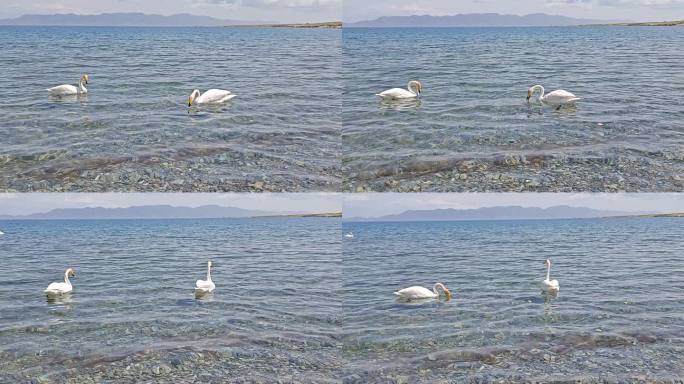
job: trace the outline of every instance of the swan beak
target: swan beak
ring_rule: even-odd
[[[449,300],[452,298],[452,294],[449,290],[445,290],[445,295],[448,301]]]
[[[191,107],[192,105],[192,97],[189,97],[188,100],[188,107]]]
[[[532,94],[528,89],[527,96],[526,100],[529,101],[530,97],[531,99]]]

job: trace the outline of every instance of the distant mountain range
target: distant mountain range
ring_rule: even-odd
[[[179,207],[167,205],[152,205],[148,206],[136,206],[125,208],[105,208],[101,207],[75,208],[67,208],[55,209],[45,213],[40,213],[23,216],[0,215],[0,219],[156,219],[179,218],[239,218],[269,216],[282,216],[299,214],[295,212],[271,212],[213,205],[209,205],[197,207]]]
[[[424,210],[410,210],[403,213],[371,218],[345,218],[346,221],[453,221],[476,220],[514,220],[547,219],[594,218],[616,216],[628,216],[637,215],[642,213],[601,210],[581,207],[561,206],[555,206],[547,208],[512,206],[499,206],[497,207],[486,207],[474,209],[446,209]]]
[[[264,21],[226,20],[207,16],[200,16],[188,14],[178,14],[167,16],[153,14],[133,13],[106,13],[94,15],[64,14],[38,15],[25,15],[11,19],[0,19],[0,25],[35,26],[147,26],[156,27],[165,26],[169,27],[194,26],[216,26],[239,25],[270,24],[274,22]]]
[[[409,16],[384,16],[373,20],[350,23],[345,23],[343,27],[500,27],[523,26],[569,26],[580,25],[613,23],[619,21],[612,21],[588,19],[580,19],[557,15],[552,15],[540,13],[524,15],[525,16],[493,13],[483,13],[481,14],[460,14],[448,16],[415,15]]]

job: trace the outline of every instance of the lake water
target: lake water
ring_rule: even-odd
[[[344,191],[681,191],[684,187],[684,75],[680,65],[684,60],[684,35],[679,28],[619,27],[560,27],[556,28],[492,28],[344,29],[343,34],[343,153]],[[582,98],[574,107],[556,110],[525,103],[527,87],[541,83],[547,90],[565,89]],[[423,99],[416,103],[380,103],[374,94],[392,87],[404,87],[411,78],[423,83]]]
[[[70,383],[205,382],[239,378],[245,382],[274,382],[276,378],[288,382],[333,382],[339,369],[338,346],[341,305],[337,295],[341,282],[340,219],[286,219],[51,221],[1,221],[0,252],[4,273],[0,278],[0,382],[24,383],[63,382],[69,377]],[[65,267],[76,268],[73,294],[57,302],[48,303],[43,291],[49,282],[62,280]],[[212,276],[217,288],[213,294],[199,299],[194,298],[194,281],[206,277],[206,261],[213,260]]]
[[[343,232],[353,231],[355,238],[344,240],[343,287],[343,353],[346,363],[344,383],[398,383],[473,382],[578,382],[680,382],[684,376],[684,245],[684,229],[680,219],[616,219],[464,222],[343,223]],[[393,291],[412,285],[432,286],[437,280],[445,283],[454,293],[454,299],[401,304],[394,299]],[[552,260],[551,278],[560,281],[560,292],[556,298],[541,295],[540,286],[546,271],[544,262],[547,257]]]
[[[170,28],[0,27],[0,68],[0,95],[2,99],[0,127],[0,190],[38,191],[336,191],[340,185],[341,32],[337,30],[230,28]],[[221,88],[231,90],[238,97],[223,106],[187,108],[188,95],[195,89]],[[80,99],[50,100],[45,88],[62,84],[76,84],[82,73],[89,73],[88,96]]]

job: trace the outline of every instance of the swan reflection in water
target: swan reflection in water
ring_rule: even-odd
[[[526,103],[527,115],[528,118],[543,116],[545,111],[552,112],[554,116],[558,116],[562,117],[569,116],[575,117],[577,111],[577,107],[573,104],[567,105],[560,109],[554,108],[549,111],[550,108],[546,105],[541,103],[537,104],[533,103]]]
[[[418,98],[414,98],[412,99],[382,99],[378,102],[378,106],[379,110],[384,111],[390,111],[388,110],[397,111],[401,111],[416,110],[420,108],[422,104],[422,99]]]
[[[48,304],[59,305],[65,305],[67,309],[71,309],[71,305],[74,301],[71,291],[67,293],[49,293],[45,295]]]
[[[194,296],[195,300],[203,302],[213,302],[214,300],[214,294],[213,292],[195,291]]]
[[[54,103],[58,103],[69,104],[77,102],[82,105],[86,105],[88,100],[88,94],[73,94],[75,95],[56,96],[48,95],[48,101]]]

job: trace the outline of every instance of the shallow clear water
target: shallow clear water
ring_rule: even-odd
[[[225,378],[271,382],[277,378],[299,382],[330,382],[339,368],[337,360],[341,302],[332,292],[338,291],[341,283],[340,219],[237,219],[227,220],[3,221],[0,252],[4,272],[0,279],[0,382],[66,382],[99,382],[136,383],[141,381],[170,382],[205,382]],[[43,291],[49,282],[62,279],[64,268],[75,267],[74,293],[60,302],[48,303]],[[195,280],[206,276],[206,262],[209,258],[213,261],[212,275],[217,287],[213,294],[197,300],[193,292]]]
[[[172,28],[0,27],[1,66],[0,89],[2,119],[0,123],[0,189],[25,191],[222,191],[271,190],[275,191],[338,190],[340,181],[340,68],[341,32],[337,30],[230,28]],[[238,96],[230,103],[223,106],[192,108],[188,114],[187,99],[194,88],[200,89],[221,88],[230,90]],[[82,73],[89,73],[88,95],[82,99],[50,100],[45,88],[62,84],[76,84]]]
[[[355,191],[679,191],[684,187],[684,98],[684,75],[682,71],[684,36],[679,28],[589,27],[559,27],[555,28],[532,28],[344,29],[343,34],[343,154],[344,190]],[[541,83],[547,90],[565,89],[582,98],[574,108],[555,109],[525,102],[527,87]],[[374,94],[392,87],[404,87],[411,78],[423,83],[423,97],[419,103],[380,103]]]
[[[343,354],[347,362],[344,383],[389,382],[430,383],[448,379],[457,382],[523,381],[580,380],[584,382],[616,382],[623,379],[633,382],[680,382],[684,376],[684,249],[681,219],[615,219],[465,222],[343,223],[343,232],[353,231],[355,238],[344,240],[343,287]],[[454,293],[453,299],[415,303],[398,303],[391,292],[412,285],[432,286],[437,280],[445,283]],[[539,286],[545,275],[544,259],[552,259],[551,278],[560,281],[560,292],[556,298],[542,296]]]

